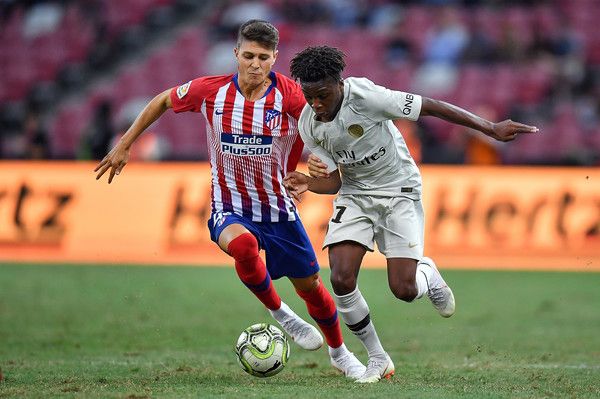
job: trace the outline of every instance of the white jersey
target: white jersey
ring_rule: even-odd
[[[421,176],[402,136],[392,121],[401,118],[416,121],[420,113],[422,102],[421,96],[389,89],[376,85],[368,79],[351,77],[344,80],[344,97],[340,110],[332,122],[320,122],[315,119],[315,113],[308,104],[304,107],[299,120],[299,130],[305,145],[328,166],[329,173],[339,167],[341,174],[342,186],[339,194],[363,194],[383,196],[404,196],[419,200],[421,192]]]

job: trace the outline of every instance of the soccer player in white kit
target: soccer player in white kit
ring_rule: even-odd
[[[344,321],[367,349],[369,359],[365,373],[357,381],[363,383],[375,382],[394,375],[394,364],[381,345],[370,316],[369,308],[357,285],[357,279],[362,259],[367,250],[373,251],[375,241],[387,260],[389,288],[397,298],[409,302],[427,295],[442,317],[451,317],[455,310],[454,296],[431,259],[423,256],[424,238],[424,217],[421,199],[421,175],[400,133],[391,121],[402,118],[414,121],[421,116],[432,115],[479,131],[501,141],[511,141],[517,134],[538,132],[537,128],[508,120],[493,123],[453,105],[414,94],[391,90],[377,85],[365,78],[340,78],[345,65],[342,52],[333,47],[308,47],[291,60],[291,76],[300,82],[307,103],[299,119],[299,129],[303,140],[312,153],[309,159],[310,177],[298,172],[288,173],[283,184],[297,200],[306,189],[317,193],[335,194],[339,192],[323,246],[328,248],[334,299]]]

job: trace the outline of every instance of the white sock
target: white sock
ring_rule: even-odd
[[[357,287],[354,291],[349,294],[339,296],[334,293],[334,297],[338,310],[347,326],[362,343],[366,349],[369,357],[376,356],[382,356],[385,352],[377,335],[374,325],[370,319],[370,311],[368,305]]]
[[[429,264],[419,261],[417,265],[416,275],[415,278],[417,286],[418,293],[416,299],[421,298],[429,289],[428,285],[433,275],[434,271],[432,267]]]
[[[282,301],[281,304],[280,308],[276,310],[269,310],[269,311],[276,321],[280,322],[280,323],[290,318],[291,317],[297,317],[297,315],[293,312],[289,306]]]
[[[328,351],[331,358],[338,358],[349,352],[349,351],[343,342],[342,345],[336,348],[328,347]]]
[[[415,279],[418,293],[415,299],[420,299],[428,290],[428,282],[431,277],[432,271],[431,267],[426,264],[418,263],[417,265]]]

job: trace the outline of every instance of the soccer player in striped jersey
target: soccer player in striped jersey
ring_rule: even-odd
[[[236,272],[241,280],[266,307],[291,338],[304,349],[315,350],[322,346],[324,340],[316,328],[302,319],[281,300],[271,280],[285,276],[289,278],[327,340],[332,365],[350,378],[357,378],[364,373],[365,367],[344,345],[334,301],[321,280],[315,253],[296,212],[295,204],[283,185],[284,175],[295,169],[303,147],[296,123],[306,103],[298,83],[271,70],[277,56],[278,30],[266,21],[250,20],[239,28],[237,46],[233,50],[238,63],[238,73],[229,75],[201,77],[160,93],[144,109],[120,141],[96,167],[97,179],[110,169],[108,183],[121,172],[128,160],[130,147],[143,131],[171,107],[175,112],[200,112],[206,121],[212,180],[212,215],[208,223],[211,239],[234,259]],[[258,254],[261,248],[266,252],[266,266]]]
[[[450,317],[455,311],[454,296],[431,259],[423,256],[424,215],[421,200],[421,176],[400,133],[391,121],[399,119],[417,120],[419,116],[431,115],[478,130],[500,141],[513,140],[517,134],[537,132],[537,128],[508,120],[495,124],[453,105],[414,94],[390,90],[374,84],[366,78],[340,78],[345,65],[342,52],[329,46],[307,48],[295,56],[291,63],[291,76],[300,81],[307,104],[299,118],[299,127],[303,140],[312,153],[309,158],[310,177],[292,171],[283,181],[294,197],[308,190],[318,193],[339,194],[334,203],[334,214],[330,222],[323,246],[328,248],[331,271],[331,280],[338,309],[347,325],[361,341],[367,350],[369,358],[366,371],[357,381],[363,383],[375,382],[394,374],[394,364],[381,345],[370,316],[370,309],[356,284],[361,262],[367,250],[373,251],[375,241],[379,250],[386,256],[389,286],[397,298],[410,303],[426,294],[442,317]]]

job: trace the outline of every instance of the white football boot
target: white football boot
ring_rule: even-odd
[[[270,310],[269,311],[285,332],[290,336],[292,340],[305,350],[318,350],[323,344],[323,338],[317,329],[317,328],[305,321],[291,310],[288,305],[283,302],[282,301],[280,309],[274,311]]]
[[[447,318],[451,316],[455,313],[455,299],[452,290],[448,286],[442,277],[433,260],[427,257],[423,257],[420,262],[432,268],[433,272],[428,282],[428,288],[427,295],[435,308],[441,316]]]
[[[395,368],[394,364],[391,359],[386,352],[383,356],[370,357],[368,361],[365,373],[361,377],[356,380],[356,382],[361,383],[374,383],[380,381],[382,378],[389,379],[393,376],[395,372]]]
[[[333,357],[331,347],[329,351],[331,365],[336,369],[342,372],[344,376],[353,380],[356,380],[362,376],[365,372],[366,368],[356,357],[353,353],[346,349],[345,349],[340,355]]]

